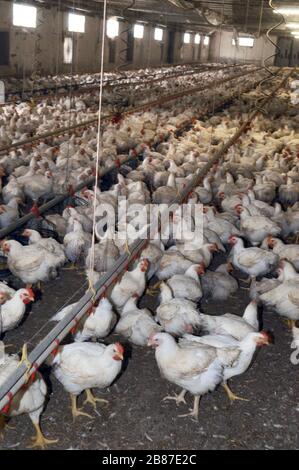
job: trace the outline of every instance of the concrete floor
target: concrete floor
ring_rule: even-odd
[[[211,394],[204,396],[201,402],[199,422],[177,416],[188,411],[186,405],[176,406],[174,402],[161,402],[164,396],[179,391],[177,387],[161,378],[155,362],[153,350],[126,345],[127,361],[122,375],[109,390],[96,394],[109,399],[109,406],[99,407],[96,413],[86,405],[86,411],[93,415],[93,420],[81,416],[73,424],[68,395],[51,374],[49,378],[49,401],[40,421],[45,435],[50,438],[58,438],[60,442],[49,449],[167,449],[299,449],[298,423],[299,415],[299,368],[290,362],[291,334],[282,320],[273,313],[265,311],[263,315],[263,328],[273,330],[276,344],[260,349],[251,368],[242,376],[234,378],[230,384],[235,393],[250,400],[231,403],[221,387]],[[75,291],[80,298],[78,290],[85,281],[83,274],[72,271],[62,271],[61,277],[47,286],[40,300],[35,302],[27,319],[20,327],[6,335],[5,342],[15,345],[14,351],[30,338],[46,323],[45,327],[29,344],[31,349],[49,330],[53,324],[46,322]],[[27,415],[10,420],[15,429],[6,429],[4,439],[0,443],[0,449],[25,449],[34,430]],[[203,301],[200,308],[204,312],[218,315],[227,312],[242,314],[248,302],[248,292],[240,289],[237,296],[224,304]],[[141,303],[153,308],[155,299],[145,297]],[[194,404],[190,394],[187,399],[189,405]],[[115,341],[116,337],[112,335],[106,341]],[[49,371],[44,369],[47,376]]]

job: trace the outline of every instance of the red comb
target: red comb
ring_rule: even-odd
[[[120,344],[122,343],[116,342],[115,345],[116,348],[119,353],[124,354],[124,347]]]
[[[34,294],[33,290],[31,288],[27,288],[27,291],[30,296],[34,298],[35,297]]]

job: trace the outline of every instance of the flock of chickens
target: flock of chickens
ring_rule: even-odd
[[[203,204],[203,242],[201,246],[189,237],[175,239],[175,227],[183,217],[178,209],[170,219],[170,234],[159,233],[158,238],[150,241],[140,258],[72,331],[73,342],[59,346],[49,360],[54,375],[71,397],[73,418],[89,415],[77,406],[77,397],[85,390],[87,403],[93,405],[105,401],[94,396],[92,390],[108,388],[121,373],[125,350],[119,341],[106,345],[102,341],[113,333],[137,346],[154,346],[156,362],[163,377],[182,389],[181,394],[163,398],[184,404],[187,391],[194,396],[194,409],[183,415],[197,419],[200,397],[222,385],[231,400],[241,399],[229,389],[228,380],[245,372],[250,365],[257,347],[269,344],[272,340],[271,333],[259,329],[258,304],[268,307],[289,321],[292,328],[295,345],[299,343],[299,330],[294,324],[299,318],[299,247],[295,242],[299,227],[299,213],[298,116],[289,103],[289,90],[277,92],[275,110],[279,118],[274,120],[266,116],[255,117],[250,128],[226,154],[222,163],[214,166],[202,183],[189,194],[188,205]],[[120,122],[107,125],[103,133],[102,167],[134,148],[143,153],[142,163],[133,170],[128,166],[121,167],[116,184],[107,191],[84,189],[77,196],[84,204],[64,208],[63,214],[53,213],[44,217],[50,226],[55,228],[61,243],[53,238],[43,238],[37,230],[26,228],[22,235],[28,239],[28,246],[13,239],[2,240],[1,247],[9,269],[26,287],[15,291],[4,282],[0,283],[1,333],[16,328],[23,318],[27,304],[35,301],[35,285],[54,279],[66,263],[71,262],[74,266],[85,263],[87,277],[91,286],[106,272],[112,268],[121,254],[130,253],[131,238],[117,237],[110,229],[96,240],[93,270],[90,266],[94,203],[96,199],[96,221],[100,221],[101,205],[108,204],[115,209],[118,235],[124,230],[125,221],[118,213],[118,196],[125,197],[128,205],[127,220],[133,218],[134,204],[172,203],[221,146],[232,136],[248,116],[257,94],[243,93],[229,108],[202,121],[196,120],[191,129],[180,136],[176,136],[177,125],[196,113],[199,103],[195,100],[188,110],[183,110],[185,102],[175,104],[171,117],[168,108],[127,117]],[[90,175],[95,157],[96,139],[95,130],[91,128],[79,137],[74,133],[70,140],[58,142],[51,146],[43,142],[30,151],[14,153],[1,159],[2,174],[10,177],[2,189],[3,203],[0,207],[0,226],[4,227],[17,217],[19,208],[26,200],[36,203],[54,193],[64,184],[62,172],[68,165],[70,181],[74,184]],[[53,442],[43,436],[39,425],[47,391],[42,375],[38,371],[2,411],[2,425],[12,416],[28,413],[37,431],[33,446],[43,447]],[[225,301],[240,290],[240,273],[245,274],[250,282],[248,306],[240,316],[228,313],[216,316],[200,312],[200,301],[204,299]],[[19,356],[6,354],[4,364],[0,366],[0,384],[4,383],[20,364]],[[159,294],[159,300],[155,313],[140,305],[141,296]],[[72,303],[52,317],[53,322],[59,322],[74,308]],[[213,99],[220,102],[229,90],[213,91]],[[242,79],[244,89],[254,80],[253,76]],[[170,135],[165,142],[156,138],[162,133]],[[202,106],[212,100],[207,92]],[[21,363],[28,361],[24,347]]]

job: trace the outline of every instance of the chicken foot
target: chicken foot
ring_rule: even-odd
[[[84,405],[88,403],[92,405],[96,411],[97,405],[95,404],[100,403],[104,403],[108,404],[109,402],[109,401],[104,399],[98,398],[95,397],[92,392],[91,389],[86,389],[85,391],[87,397],[83,404],[85,404]]]
[[[296,320],[289,319],[285,318],[284,320],[287,326],[291,329],[296,326]]]
[[[70,394],[71,398],[71,405],[73,420],[74,420],[79,416],[83,416],[93,419],[93,417],[87,413],[86,413],[82,411],[77,406],[77,396],[72,394]]]
[[[234,400],[247,401],[251,401],[248,399],[246,399],[238,396],[234,394],[227,384],[227,383],[223,382],[222,385],[226,392],[231,402],[236,401]]]
[[[58,440],[54,440],[46,439],[41,430],[39,423],[33,423],[36,430],[36,436],[32,437],[33,443],[26,448],[32,448],[39,447],[43,449],[48,445],[54,444],[58,442]]]
[[[65,268],[62,268],[62,270],[66,270],[66,271],[68,270],[73,271],[71,270],[76,270],[77,268],[76,263],[72,262],[69,267]]]
[[[176,405],[179,405],[181,403],[187,404],[184,397],[187,391],[183,389],[181,393],[179,394],[174,394],[174,396],[167,396],[162,399],[162,401],[174,400],[176,403]]]
[[[22,355],[19,363],[19,367],[24,364],[26,364],[25,365],[27,369],[26,373],[27,377],[27,381],[29,378],[29,373],[32,367],[32,365],[29,360],[28,357],[28,355],[27,344],[25,343],[22,348]]]
[[[198,421],[199,413],[199,405],[201,396],[195,396],[194,399],[194,408],[190,410],[190,413],[185,414],[177,416],[181,418],[185,417],[189,417],[193,418],[197,421]]]

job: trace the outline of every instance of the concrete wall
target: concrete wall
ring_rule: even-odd
[[[36,29],[16,27],[12,25],[12,2],[0,1],[0,31],[10,31],[10,66],[0,66],[0,75],[27,75],[35,71],[46,74],[67,73],[92,72],[100,70],[102,22],[100,17],[86,16],[85,34],[67,32],[67,12],[61,12],[56,7],[50,8],[37,8],[37,25]],[[162,42],[154,40],[154,25],[145,25],[144,39],[134,39],[133,61],[128,65],[132,68],[138,67],[163,65],[167,64],[168,34],[165,30]],[[200,46],[194,44],[194,35],[191,36],[191,44],[183,45],[183,31],[176,31],[175,35],[174,56],[174,63],[205,61],[208,57],[208,52],[202,55]],[[124,22],[120,22],[120,35],[112,40],[115,48],[115,63],[109,63],[109,40],[106,41],[105,50],[105,70],[114,69],[121,63],[126,63],[125,51],[126,46],[122,39],[127,39],[127,30],[131,26]],[[63,41],[65,36],[73,37],[73,64],[63,64]]]
[[[249,62],[251,63],[262,64],[265,59],[274,53],[274,47],[264,35],[259,38],[256,38],[253,47],[237,47],[232,45],[233,33],[224,31],[220,33],[218,32],[213,34],[210,46],[209,57],[210,61],[220,61],[244,63]],[[273,65],[273,59],[266,64]],[[276,43],[276,37],[270,38]]]
[[[10,66],[0,66],[0,74],[16,75],[20,76],[30,74],[35,71],[46,74],[92,72],[100,70],[102,23],[100,16],[86,16],[85,34],[67,32],[67,12],[62,12],[55,8],[37,8],[37,25],[35,29],[16,27],[12,25],[12,2],[0,1],[0,31],[10,31]],[[194,34],[191,34],[191,44],[183,44],[183,31],[176,31],[174,41],[174,54],[173,63],[208,62],[206,61],[251,62],[260,63],[266,57],[272,54],[273,48],[264,37],[257,39],[253,48],[236,47],[232,46],[232,33],[227,32],[216,33],[211,37],[210,46],[204,46],[203,37],[200,45],[194,44]],[[113,70],[120,64],[127,64],[129,68],[164,65],[167,63],[168,35],[167,31],[164,32],[163,41],[159,42],[154,39],[154,25],[145,25],[143,39],[133,39],[133,59],[129,65],[126,60],[126,43],[122,40],[127,38],[127,32],[132,26],[124,22],[120,22],[120,35],[116,38],[105,43],[105,70]],[[73,38],[73,64],[63,64],[63,43],[65,35]],[[109,62],[109,49],[112,45],[115,50],[115,62]]]

